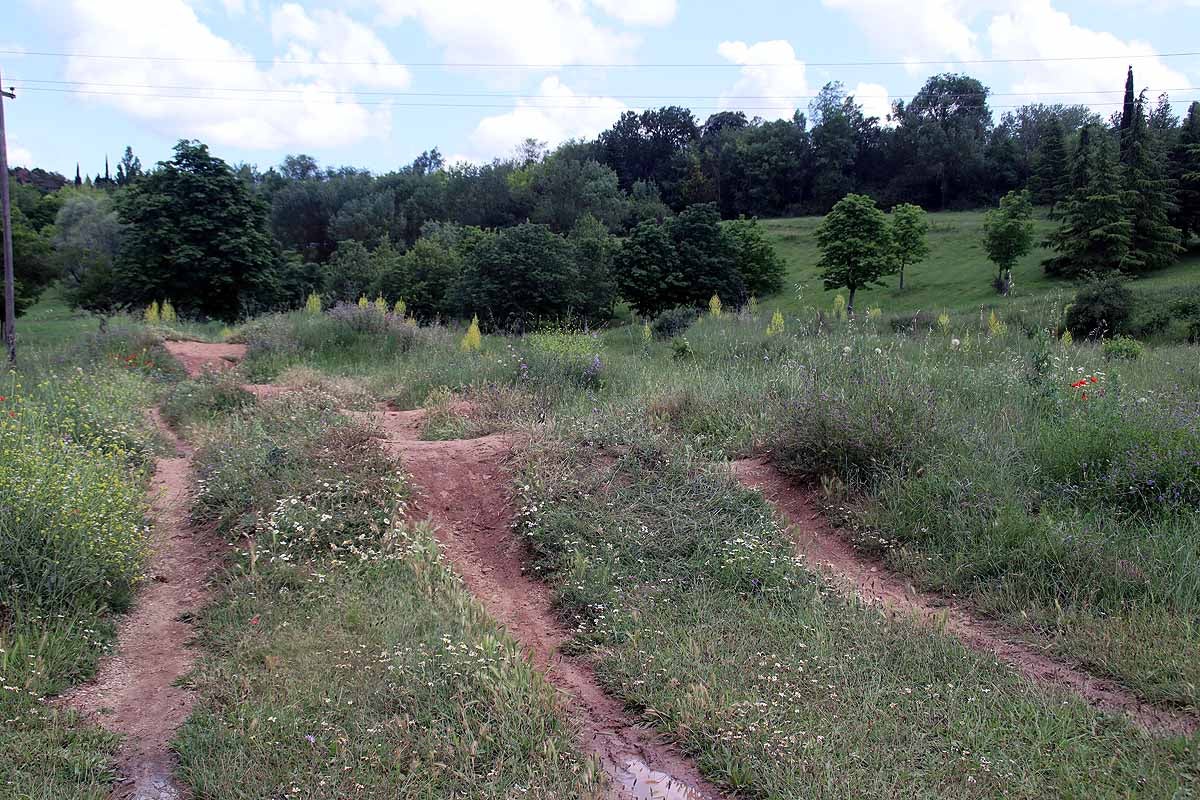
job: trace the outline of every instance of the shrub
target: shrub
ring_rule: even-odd
[[[911,314],[895,315],[889,318],[889,325],[894,332],[912,334],[933,330],[936,325],[941,330],[940,320],[928,312],[919,311]]]
[[[1066,314],[1065,325],[1075,339],[1086,338],[1096,338],[1124,333],[1133,308],[1134,296],[1120,276],[1108,276],[1093,281],[1079,290]]]
[[[1144,348],[1140,342],[1130,337],[1119,335],[1113,338],[1105,340],[1102,348],[1105,358],[1109,360],[1137,360],[1143,354]]]
[[[205,373],[197,378],[180,383],[173,387],[162,403],[163,418],[174,428],[184,424],[212,419],[254,404],[255,396],[243,389],[232,375]]]
[[[688,306],[677,306],[677,307],[664,311],[654,318],[651,324],[651,328],[655,337],[660,340],[667,340],[675,338],[687,330],[697,319],[698,313],[695,308]]]

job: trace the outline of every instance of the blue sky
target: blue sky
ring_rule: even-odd
[[[11,163],[42,166],[73,176],[76,161],[93,175],[130,145],[146,164],[163,159],[178,138],[200,138],[224,159],[270,166],[289,153],[308,152],[327,165],[349,164],[383,172],[409,162],[423,150],[437,145],[450,159],[484,160],[509,153],[527,135],[553,144],[566,138],[595,135],[625,109],[676,103],[692,107],[700,119],[724,107],[772,118],[789,115],[829,80],[842,80],[871,112],[885,113],[889,97],[909,97],[934,71],[966,71],[992,87],[995,112],[1032,100],[1088,103],[1107,116],[1119,101],[1125,66],[1132,59],[1139,87],[1170,90],[1178,112],[1200,93],[1200,56],[1152,57],[1156,54],[1200,50],[1200,0],[807,0],[725,3],[671,0],[356,0],[344,2],[257,0],[0,0],[8,19],[22,19],[21,27],[0,32],[3,85],[17,85],[18,100],[6,104]]]

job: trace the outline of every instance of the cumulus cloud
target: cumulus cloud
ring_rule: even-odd
[[[872,41],[875,45],[889,54],[915,60],[942,58],[968,60],[980,57],[976,45],[977,36],[971,29],[966,18],[966,9],[960,0],[909,0],[903,3],[892,0],[821,0],[826,7],[846,12]]]
[[[1020,63],[1012,88],[1015,93],[1048,93],[1041,98],[1047,102],[1076,102],[1088,104],[1105,114],[1115,109],[1121,100],[1127,62],[1133,64],[1137,88],[1176,89],[1192,86],[1190,78],[1156,58],[1143,58],[1156,50],[1150,43],[1133,40],[1124,40],[1111,33],[1092,30],[1074,23],[1067,13],[1053,9],[1050,0],[1014,0],[1006,12],[993,17],[988,28],[988,38],[992,57],[1008,59],[1112,56],[1128,56],[1130,61],[1116,59]],[[1081,93],[1073,96],[1060,94],[1064,90],[1076,90]]]
[[[22,145],[12,142],[8,143],[6,155],[9,167],[22,166],[30,168],[35,166],[33,156],[31,151]]]
[[[891,98],[885,87],[879,84],[859,82],[850,92],[861,107],[865,116],[878,118],[881,124],[886,124],[888,116],[891,112]]]
[[[529,100],[521,100],[513,110],[503,114],[487,117],[480,121],[470,138],[475,154],[474,160],[485,161],[493,157],[510,153],[527,138],[533,138],[553,146],[568,139],[594,136],[609,127],[626,108],[621,101],[611,98],[593,98],[581,96],[560,81],[557,76],[549,76],[541,82],[537,98]]]
[[[778,117],[790,117],[797,108],[806,106],[810,94],[804,62],[798,60],[791,44],[783,40],[772,40],[749,45],[741,41],[728,41],[720,43],[717,49],[719,55],[731,62],[742,65],[738,81],[721,96],[721,107],[734,109],[743,108],[750,110],[749,116]]]
[[[566,64],[596,62],[622,62],[629,59],[636,40],[634,36],[598,25],[592,20],[584,0],[449,0],[376,0],[383,22],[392,25],[415,19],[435,43],[444,48],[446,61],[458,63],[514,64]],[[635,12],[633,2],[610,0],[608,4],[634,15],[650,12]]]
[[[84,99],[114,107],[146,123],[163,135],[197,137],[212,143],[250,148],[318,148],[351,144],[366,137],[387,135],[390,127],[390,110],[385,106],[370,109],[348,93],[357,86],[405,86],[410,78],[405,70],[380,65],[394,60],[372,32],[339,12],[315,11],[310,14],[289,4],[281,7],[271,25],[278,44],[286,47],[286,60],[303,62],[260,67],[251,54],[210,30],[184,0],[130,0],[116,16],[106,0],[72,0],[61,21],[68,29],[68,49],[77,52],[110,52],[114,41],[121,43],[122,54],[163,59],[159,61],[68,58],[65,73],[68,80],[111,85],[95,89],[113,94],[81,94]],[[225,88],[238,91],[196,92],[180,89],[143,89],[136,85]],[[373,63],[352,67],[317,67],[322,62],[350,59]],[[163,96],[204,93],[203,100]]]
[[[627,24],[658,26],[665,25],[674,19],[677,9],[675,0],[594,0],[595,4],[607,14]]]

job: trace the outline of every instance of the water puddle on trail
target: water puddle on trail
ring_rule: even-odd
[[[625,764],[620,774],[615,777],[621,789],[621,797],[636,800],[704,800],[704,796],[686,784],[664,773],[651,770],[643,761],[632,759]]]

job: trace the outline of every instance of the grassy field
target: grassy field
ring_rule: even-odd
[[[998,296],[991,285],[997,271],[982,247],[984,212],[941,212],[928,215],[930,257],[906,270],[906,287],[900,292],[896,275],[886,278],[887,287],[861,290],[855,299],[860,308],[881,307],[885,315],[902,312],[928,311],[935,316],[942,311],[966,312],[994,306],[1002,310],[1018,309],[1057,294],[1064,303],[1074,290],[1072,283],[1048,279],[1040,266],[1049,251],[1039,246],[1018,262],[1013,274],[1015,287],[1008,298]],[[786,314],[797,315],[810,306],[829,310],[838,291],[824,291],[817,266],[820,256],[813,234],[822,217],[762,220],[761,224],[774,248],[784,259],[788,268],[785,291],[762,302],[769,308],[779,307]],[[1175,266],[1137,283],[1148,290],[1194,286],[1200,279],[1200,253],[1194,252]],[[1054,223],[1042,216],[1036,222],[1036,233],[1039,243],[1053,228]]]

